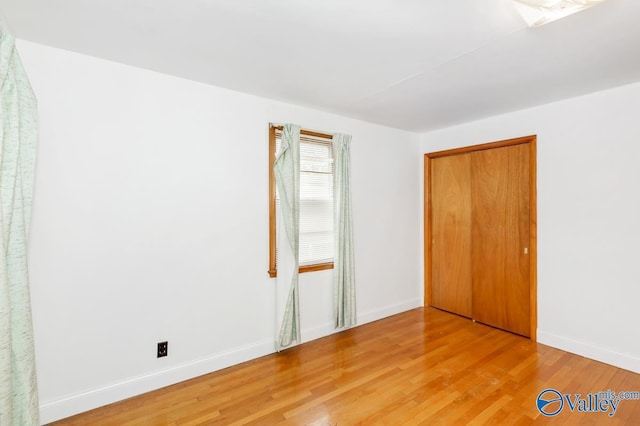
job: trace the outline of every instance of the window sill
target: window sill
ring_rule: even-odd
[[[304,273],[317,271],[324,270],[333,269],[335,263],[331,262],[327,262],[329,263],[325,263],[309,265],[299,266],[299,273]],[[269,270],[269,276],[272,278],[277,277],[277,270]]]

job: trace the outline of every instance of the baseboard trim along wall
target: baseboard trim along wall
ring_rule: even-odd
[[[233,350],[161,370],[113,384],[53,401],[42,403],[40,409],[41,423],[44,424],[148,392],[193,378],[275,352],[273,339],[237,348]]]
[[[45,424],[138,395],[216,371],[269,354],[274,353],[274,339],[240,347],[208,357],[154,372],[102,387],[52,401],[44,402],[40,405],[41,424]],[[363,313],[358,316],[358,326],[422,306],[421,298]],[[321,326],[302,331],[303,343],[327,336],[340,331],[333,328],[333,324],[326,324]]]
[[[549,346],[582,356],[602,362],[640,374],[640,358],[634,355],[622,353],[606,348],[545,332],[539,330],[537,337],[538,342]]]

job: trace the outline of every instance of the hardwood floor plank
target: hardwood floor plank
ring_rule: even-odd
[[[574,413],[566,407],[555,418],[542,416],[536,406],[536,398],[543,389],[552,388],[562,393],[583,395],[603,391],[640,391],[640,375],[533,342],[525,338],[499,330],[432,308],[420,308],[374,322],[286,350],[53,423],[57,425],[100,425],[113,426],[159,425],[168,426],[272,424],[295,425],[454,425],[602,424],[613,425],[640,424],[640,401],[622,401],[613,418],[604,413]]]
[[[482,425],[486,424],[505,406],[513,399],[510,395],[501,395],[498,399],[494,401],[487,407],[478,414],[474,414],[468,425]]]

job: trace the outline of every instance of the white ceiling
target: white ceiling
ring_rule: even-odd
[[[640,81],[640,0],[613,0],[570,17],[538,28],[529,29],[517,14],[511,0],[0,0],[0,12],[7,28],[19,38],[274,99],[317,108],[410,131],[426,131],[620,85]]]

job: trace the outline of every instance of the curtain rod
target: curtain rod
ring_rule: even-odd
[[[327,139],[333,139],[333,135],[325,133],[309,130],[303,129],[299,132],[303,135],[317,137]],[[283,130],[283,126],[282,125],[278,125],[271,123],[270,126],[276,129],[281,131]]]

